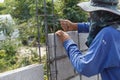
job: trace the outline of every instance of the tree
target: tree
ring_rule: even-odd
[[[3,14],[3,12],[6,8],[3,3],[0,3],[0,14]]]
[[[30,10],[29,6],[31,1],[29,0],[5,0],[5,4],[4,2],[6,9],[4,12],[4,13],[9,14],[11,14],[13,18],[15,18],[19,20],[21,22],[27,21],[30,17],[31,19]]]
[[[79,0],[61,0],[62,4],[61,5],[63,4],[63,6],[61,6],[62,13],[63,15],[62,14],[63,18],[68,19],[74,22],[80,22],[87,21],[87,14],[76,5],[79,3]]]

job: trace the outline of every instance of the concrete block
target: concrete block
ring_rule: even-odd
[[[74,77],[69,80],[80,80],[80,76],[78,75]]]
[[[65,80],[70,77],[74,75],[74,70],[69,60],[67,59],[69,58],[63,58],[65,59],[58,60],[57,63],[57,69],[58,73],[57,76],[57,80]],[[53,72],[55,70],[55,66],[53,65],[51,65],[51,68],[54,68],[52,70]],[[52,67],[52,66],[53,66],[54,67]]]
[[[82,76],[82,80],[98,80],[97,76],[88,77]]]
[[[64,55],[66,55],[66,51],[64,50],[63,45],[60,41],[58,37],[53,33],[49,34],[48,35],[48,44],[49,50],[48,50],[50,54],[50,55],[53,59],[55,57],[54,53],[55,55],[55,50],[56,52],[56,56],[58,57]],[[80,33],[79,35],[77,31],[70,31],[68,32],[67,32],[73,40],[78,46],[79,48],[80,46],[80,50],[85,50],[89,48],[85,45],[85,43],[87,39],[88,33]]]
[[[25,67],[13,70],[6,72],[0,74],[0,80],[44,80],[44,76],[43,65],[37,64],[33,64],[35,65],[32,65]]]
[[[80,33],[79,36],[79,40],[80,44],[79,42],[80,48],[80,50],[84,50],[88,49],[88,48],[85,43],[87,41],[88,33]]]
[[[98,75],[90,77],[81,76],[81,80],[101,80],[99,76],[98,78]],[[79,75],[75,76],[76,77],[69,79],[72,80],[80,80],[80,76]]]
[[[63,59],[59,61],[58,62],[57,64],[58,68],[58,72],[59,70],[58,75],[58,80],[64,80],[68,78],[69,77],[73,76],[75,74],[74,71],[74,70],[69,60],[68,59],[68,58],[64,59]]]
[[[59,38],[56,35],[54,35],[54,33],[48,35],[48,47],[49,47],[49,50],[48,51],[49,51],[51,58],[54,58],[55,57],[55,53],[56,53],[56,57],[59,57],[64,55],[66,55],[66,51],[64,50],[64,48],[63,48],[63,44],[60,42]],[[72,39],[75,41],[76,44],[78,44],[78,39],[80,39],[78,38],[78,33],[76,31],[71,31],[67,33],[71,36]],[[56,51],[56,52],[55,52]]]
[[[55,38],[53,33],[51,34],[49,34],[48,37],[48,50],[49,54],[52,59],[55,58],[55,54],[56,52],[56,57],[63,56],[61,55],[66,55],[65,51],[62,44],[56,35]]]

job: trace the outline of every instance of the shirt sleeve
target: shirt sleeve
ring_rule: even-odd
[[[98,34],[91,44],[89,50],[88,48],[88,52],[86,54],[82,55],[81,50],[80,52],[77,46],[74,42],[74,41],[70,39],[65,41],[64,44],[65,49],[67,52],[69,58],[72,64],[77,71],[77,72],[81,74],[89,77],[97,74],[103,71],[104,68],[111,67],[110,65],[114,63],[110,62],[110,60],[107,53],[110,53],[110,50],[111,48],[107,46],[111,46],[110,42],[106,42],[108,41],[106,40],[110,39],[108,40],[111,41],[111,39],[107,38],[110,36],[106,37],[104,37],[104,33],[102,32]],[[108,64],[109,63],[111,64]]]
[[[89,32],[89,28],[90,24],[89,22],[87,23],[78,23],[78,33],[84,32],[85,33]]]

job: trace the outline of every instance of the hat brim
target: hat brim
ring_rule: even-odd
[[[97,11],[101,10],[110,12],[115,14],[120,15],[120,10],[116,9],[107,8],[103,7],[93,6],[90,5],[90,2],[84,2],[76,4],[83,9],[83,10],[88,12]]]

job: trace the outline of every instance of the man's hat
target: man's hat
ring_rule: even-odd
[[[118,9],[118,5],[119,1],[117,0],[91,0],[88,2],[83,2],[78,4],[76,4],[84,10],[88,12],[96,11],[100,11],[101,10],[110,12],[115,14],[120,15],[120,10]]]

